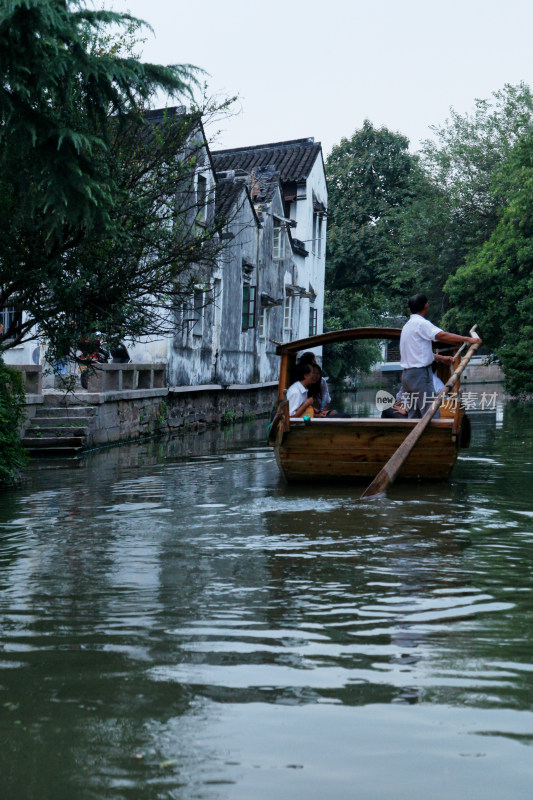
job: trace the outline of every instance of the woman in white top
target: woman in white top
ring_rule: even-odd
[[[320,404],[323,411],[327,411],[327,407],[331,402],[331,398],[326,380],[321,374],[320,387]],[[315,366],[321,369],[317,363],[315,355],[312,351],[307,351],[302,354],[298,360],[298,364],[307,364],[313,367]]]
[[[313,407],[313,398],[308,398],[308,391],[307,387],[312,383],[313,377],[313,372],[311,366],[307,365],[297,364],[294,375],[296,379],[287,391],[287,399],[289,403],[289,417],[301,417]]]

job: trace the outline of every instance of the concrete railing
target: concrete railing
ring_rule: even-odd
[[[166,387],[166,363],[107,363],[95,365],[94,370],[89,371],[87,378],[86,391],[93,393],[120,392],[126,391],[160,389]]]
[[[22,373],[26,395],[42,395],[42,365],[28,365],[8,364],[8,367],[18,372]]]

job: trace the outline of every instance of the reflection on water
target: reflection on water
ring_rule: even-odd
[[[533,472],[533,407],[506,405],[498,428],[495,413],[473,416],[473,446],[460,456],[450,484],[397,484],[384,499],[357,503],[360,487],[288,487],[281,482],[271,451],[263,445],[265,423],[93,453],[73,471],[31,469],[25,487],[1,496],[0,525],[0,715],[3,747],[0,759],[1,798],[97,799],[217,798],[352,798],[530,799],[533,776],[532,652]]]

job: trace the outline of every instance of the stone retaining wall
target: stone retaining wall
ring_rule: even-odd
[[[269,416],[277,396],[277,382],[263,384],[231,385],[225,387],[214,385],[191,387],[170,387],[167,401],[169,409],[168,424],[170,429],[188,428],[236,421],[252,417]]]
[[[202,430],[211,425],[229,423],[251,418],[269,415],[277,396],[277,383],[239,386],[230,386],[226,388],[216,385],[189,387],[174,387],[167,389],[137,390],[105,393],[99,403],[91,403],[96,409],[87,444],[93,446],[115,442],[132,440],[151,435],[190,430]],[[78,393],[76,402],[83,401],[83,393]]]
[[[503,382],[505,378],[504,374],[500,366],[496,363],[486,364],[473,364],[469,363],[466,368],[461,379],[462,383],[496,383]]]
[[[110,443],[133,441],[143,437],[192,430],[203,430],[209,426],[227,423],[269,415],[277,396],[277,383],[225,386],[219,385],[151,388],[147,389],[123,389],[122,373],[131,371],[126,370],[107,370],[100,385],[116,385],[117,389],[104,392],[82,391],[66,394],[58,390],[44,390],[43,395],[27,397],[27,421],[34,417],[37,404],[56,409],[63,408],[68,417],[68,408],[76,408],[76,414],[82,413],[78,409],[89,408],[94,409],[84,423],[88,428],[85,447],[89,448]],[[105,381],[114,372],[111,383]],[[94,384],[89,384],[89,388],[94,390]],[[115,365],[119,367],[127,367],[131,365]]]

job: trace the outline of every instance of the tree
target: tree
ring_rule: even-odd
[[[25,412],[24,390],[23,386],[22,375],[6,366],[0,355],[0,488],[11,485],[16,481],[19,471],[27,463],[27,457],[21,442],[19,430],[22,425]]]
[[[459,235],[453,213],[450,197],[428,174],[421,164],[418,158],[414,158],[409,180],[408,194],[403,204],[394,209],[394,224],[395,236],[390,240],[388,262],[380,275],[380,283],[387,298],[388,310],[406,314],[407,298],[421,291],[431,297],[432,319],[437,325],[447,307],[444,285],[447,279],[456,270],[457,245]]]
[[[205,107],[155,117],[145,111],[145,102],[158,86],[175,95],[189,93],[195,80],[193,67],[160,67],[141,63],[131,52],[131,39],[115,41],[106,33],[108,24],[118,22],[136,32],[140,23],[127,15],[86,11],[78,1],[10,2],[0,21],[0,64],[3,68],[0,139],[0,307],[13,307],[10,328],[0,332],[0,345],[9,346],[39,335],[46,339],[50,361],[74,356],[79,341],[101,336],[112,343],[115,338],[157,335],[174,329],[174,313],[198,283],[206,283],[222,243],[217,235],[224,221],[214,219],[212,199],[207,192],[199,202],[197,174],[208,169],[202,123]],[[211,116],[227,109],[227,104],[208,104]],[[20,64],[27,50],[31,78]]]
[[[375,129],[367,119],[362,128],[349,139],[343,139],[332,151],[326,162],[329,198],[328,256],[327,271],[328,286],[333,289],[362,288],[373,290],[380,282],[381,276],[389,262],[390,243],[395,234],[393,223],[395,209],[404,203],[408,192],[408,179],[414,162],[408,151],[408,139],[385,128]]]
[[[431,299],[432,319],[438,324],[451,303],[444,289],[447,280],[464,264],[470,253],[488,239],[498,223],[507,202],[507,194],[504,186],[495,182],[509,156],[516,141],[533,124],[533,97],[529,88],[523,83],[516,86],[507,85],[487,100],[475,100],[474,113],[462,115],[452,109],[449,118],[443,126],[431,126],[435,138],[424,143],[419,157],[413,159],[405,200],[394,208],[391,227],[396,234],[389,239],[388,260],[381,272],[383,287],[393,302],[395,296],[405,298],[418,291],[424,291]]]
[[[446,316],[444,323],[465,328],[475,320],[478,324],[484,341],[500,359],[506,376],[507,387],[512,393],[533,392],[533,133],[529,132],[519,141],[499,174],[495,191],[499,193],[504,192],[507,204],[499,222],[488,240],[474,252],[448,281],[445,287],[453,306]]]
[[[89,11],[81,0],[4,0],[0,13],[0,164],[26,166],[25,175],[32,180],[21,197],[21,214],[40,214],[47,238],[63,238],[66,226],[78,233],[105,219],[114,188],[99,155],[106,152],[111,120],[121,120],[141,111],[154,92],[161,89],[173,98],[190,94],[197,81],[198,69],[187,65],[165,67],[144,63],[128,54],[124,57],[112,50],[92,48],[89,43],[111,25],[145,24],[129,16],[103,10]]]
[[[328,376],[337,383],[348,377],[354,378],[360,373],[368,373],[373,364],[380,359],[381,353],[379,345],[375,340],[361,340],[363,341],[342,342],[327,346],[324,350],[323,367]],[[362,327],[379,325],[378,315],[370,310],[365,304],[365,299],[361,294],[349,289],[343,290],[327,290],[325,300],[326,330],[331,331],[355,327]]]
[[[484,242],[495,228],[506,200],[505,195],[494,191],[493,181],[496,174],[509,157],[516,142],[533,125],[533,96],[529,87],[523,82],[515,86],[506,83],[502,89],[493,93],[490,99],[476,99],[473,114],[460,114],[451,108],[450,117],[443,126],[431,126],[435,139],[423,142],[422,153],[423,163],[429,174],[440,188],[448,194],[453,212],[459,225],[461,245],[459,251],[463,256],[474,247]]]
[[[80,237],[66,235],[52,247],[47,246],[46,233],[39,225],[36,215],[26,218],[16,214],[20,187],[15,176],[0,195],[0,273],[4,290],[4,304],[24,310],[24,317],[15,318],[11,329],[0,334],[10,345],[39,335],[47,339],[47,359],[52,362],[74,357],[80,341],[101,338],[111,344],[117,339],[164,335],[175,331],[177,311],[198,287],[208,288],[210,276],[226,243],[219,235],[226,220],[214,218],[212,189],[199,197],[195,176],[209,169],[200,111],[192,113],[169,113],[156,118],[133,118],[128,126],[118,124],[101,156],[114,188],[105,224],[95,224]],[[25,268],[21,277],[20,264]]]

